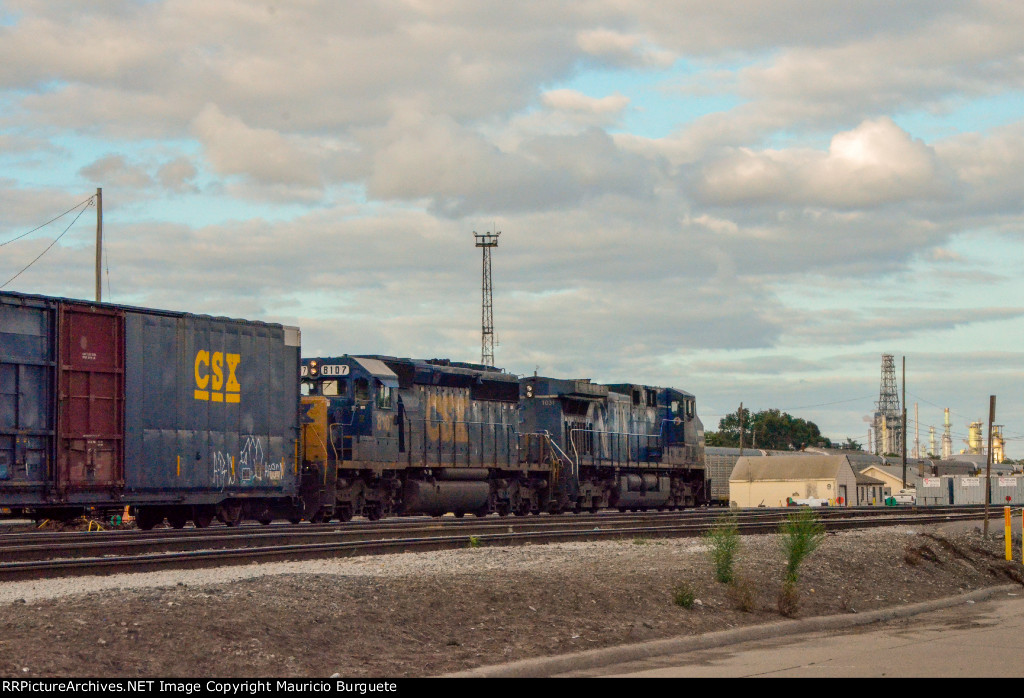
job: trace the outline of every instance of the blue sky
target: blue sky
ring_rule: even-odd
[[[493,263],[497,362],[511,371],[672,385],[695,392],[708,429],[741,402],[752,409],[791,408],[835,439],[866,439],[884,352],[908,357],[908,402],[918,402],[923,436],[952,408],[956,446],[996,393],[1009,455],[1024,458],[1023,210],[1024,83],[1016,67],[1024,56],[1024,7],[999,0],[860,0],[845,3],[775,0],[513,4],[463,1],[310,2],[284,5],[113,0],[93,4],[7,0],[0,7],[0,242],[15,237],[103,189],[110,292],[115,301],[299,324],[311,353],[375,353],[477,360],[480,342],[479,252],[472,245],[472,231],[503,230]],[[92,294],[92,212],[7,289],[82,297]],[[0,249],[0,284],[23,268],[63,230],[64,220]]]

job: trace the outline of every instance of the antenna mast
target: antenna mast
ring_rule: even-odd
[[[491,261],[491,248],[498,247],[498,238],[501,232],[479,234],[474,231],[475,247],[482,248],[482,336],[481,363],[486,366],[494,366],[494,340]]]

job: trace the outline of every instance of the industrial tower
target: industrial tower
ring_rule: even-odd
[[[478,234],[474,230],[475,246],[482,249],[483,262],[482,281],[482,340],[481,363],[486,366],[494,366],[494,341],[492,287],[491,260],[491,248],[498,247],[498,238],[501,232]]]
[[[894,356],[890,354],[883,354],[882,359],[880,393],[874,416],[875,436],[875,452],[881,456],[890,453],[901,454],[903,447],[903,437],[902,416],[895,377]]]

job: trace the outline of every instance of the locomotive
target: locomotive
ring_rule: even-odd
[[[490,367],[441,359],[419,360],[381,356],[346,356],[303,359],[302,370],[304,468],[321,483],[314,520],[347,519],[359,513],[373,519],[392,513],[501,515],[588,510],[674,508],[704,504],[708,499],[703,461],[703,428],[697,415],[694,395],[680,390],[629,384],[602,385],[586,380],[564,380],[535,376],[520,379]]]
[[[602,509],[659,509],[702,505],[708,502],[702,427],[692,394],[671,388],[511,375],[493,367],[438,359],[422,360],[375,355],[300,358],[300,329],[273,324],[0,291],[0,517],[71,518],[87,510],[109,513],[131,505],[140,529],[159,524],[209,526],[215,517],[230,526],[249,518],[266,524],[275,519],[322,521],[407,514],[518,515]]]

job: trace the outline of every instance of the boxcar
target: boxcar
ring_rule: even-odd
[[[301,515],[302,505],[296,498],[300,476],[298,384],[300,337],[298,329],[273,324],[13,293],[0,293],[0,504],[18,514],[62,518],[77,516],[87,507],[105,511],[135,504],[140,527],[147,528],[166,518],[177,527],[191,519],[199,526],[208,525],[214,516],[232,525],[246,515],[267,521],[273,514]]]

